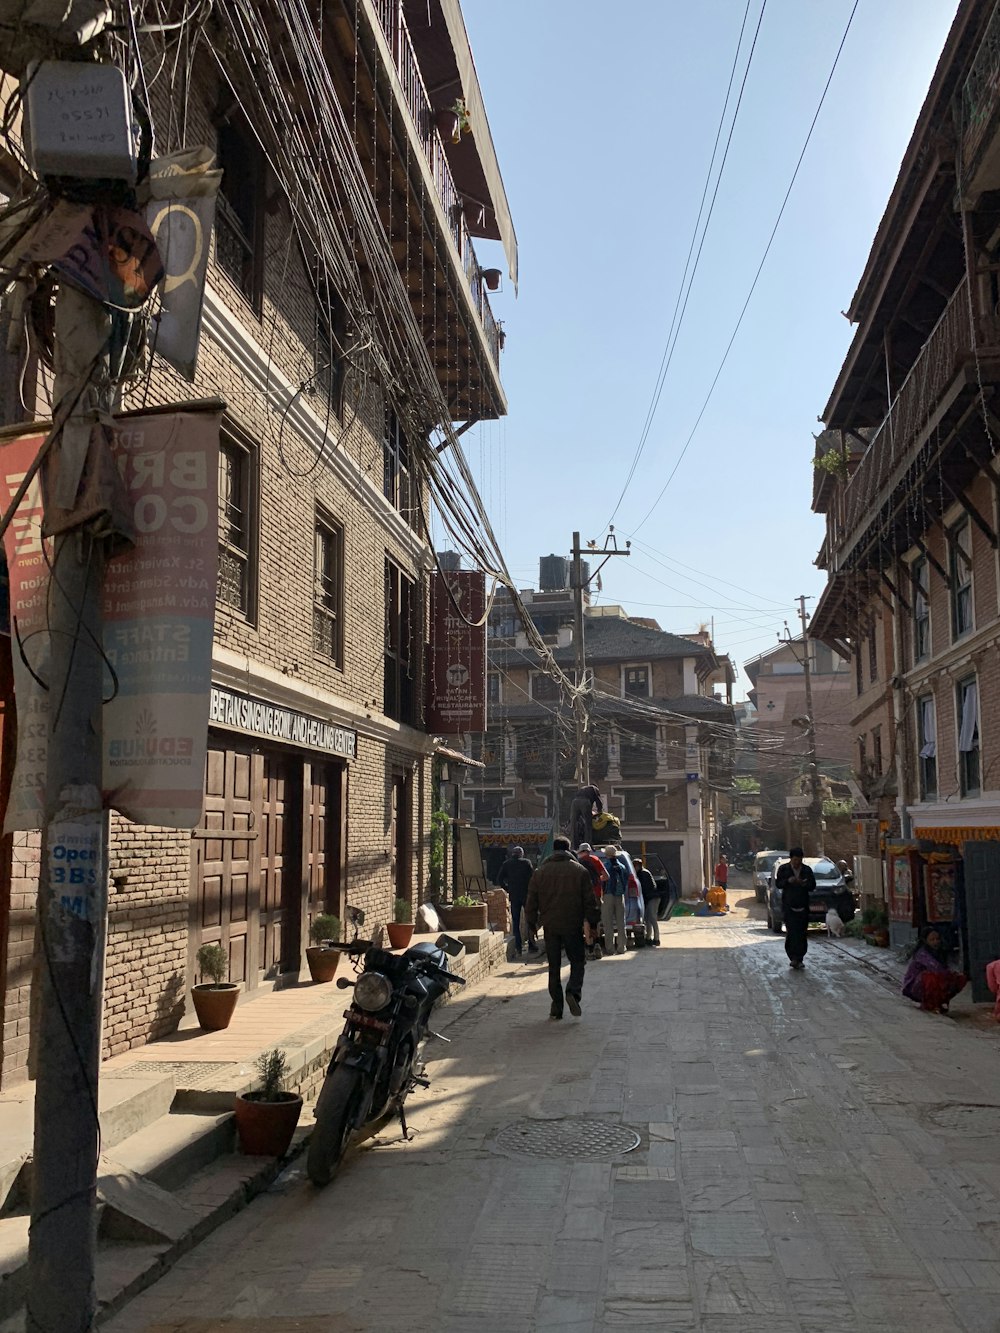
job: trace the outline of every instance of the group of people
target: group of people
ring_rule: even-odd
[[[565,1004],[575,1016],[580,1016],[584,968],[588,950],[595,946],[599,924],[603,931],[605,951],[624,955],[629,917],[637,914],[645,927],[649,945],[660,944],[658,913],[662,896],[669,892],[669,884],[657,882],[641,860],[634,861],[618,846],[607,847],[602,858],[586,840],[573,853],[569,837],[556,837],[552,854],[535,869],[520,846],[513,847],[496,880],[508,893],[512,920],[513,946],[516,957],[537,952],[537,927],[542,925],[549,972],[550,1019],[561,1020]],[[561,978],[562,956],[565,951],[571,972],[564,991]],[[521,926],[522,910],[527,934],[526,941]]]

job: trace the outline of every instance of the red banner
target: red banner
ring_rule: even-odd
[[[430,732],[451,735],[486,732],[486,607],[485,574],[471,571],[438,571],[431,584],[431,640],[429,658],[426,728]]]

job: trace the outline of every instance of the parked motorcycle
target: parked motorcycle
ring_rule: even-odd
[[[350,958],[358,975],[356,982],[342,977],[336,983],[341,989],[354,987],[354,994],[316,1105],[316,1120],[307,1155],[307,1173],[314,1185],[326,1186],[336,1172],[354,1133],[372,1134],[394,1114],[398,1114],[404,1138],[409,1138],[405,1115],[405,1099],[415,1086],[429,1087],[422,1058],[423,1043],[430,1037],[448,1041],[428,1028],[433,1007],[453,982],[464,985],[465,979],[447,970],[448,955],[460,954],[463,946],[451,937],[441,935],[436,945],[425,941],[397,955],[359,939],[336,946]],[[363,913],[352,911],[349,919],[363,924]]]

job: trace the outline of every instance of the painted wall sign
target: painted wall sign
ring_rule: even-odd
[[[352,760],[357,757],[357,733],[316,717],[213,685],[209,705],[209,724],[238,731],[242,734],[276,740]]]

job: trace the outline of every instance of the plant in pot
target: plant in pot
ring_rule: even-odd
[[[234,1107],[236,1123],[242,1152],[247,1155],[282,1157],[287,1151],[302,1109],[302,1096],[285,1090],[288,1071],[287,1057],[282,1049],[274,1049],[261,1053],[255,1062],[259,1085],[256,1089],[236,1096]]]
[[[197,953],[197,962],[200,974],[209,977],[210,981],[197,984],[192,988],[191,994],[199,1024],[206,1031],[219,1031],[228,1027],[239,997],[239,985],[226,980],[228,973],[228,956],[220,944],[202,944]]]
[[[312,945],[306,949],[306,957],[312,981],[317,983],[328,982],[334,979],[341,956],[339,951],[330,947],[333,943],[339,942],[341,933],[341,922],[334,914],[322,913],[314,917],[309,928],[309,934]]]
[[[873,941],[877,947],[888,948],[890,940],[888,914],[884,905],[879,905],[875,909],[875,915],[873,923]]]
[[[863,936],[870,942],[875,933],[876,925],[876,920],[878,916],[878,909],[872,905],[864,908],[861,915],[862,931]]]
[[[394,921],[386,924],[386,928],[391,948],[396,949],[405,949],[409,944],[413,935],[412,908],[408,900],[398,897],[394,904]]]
[[[488,922],[488,905],[477,898],[468,895],[457,895],[445,910],[448,929],[463,930],[486,930]]]

